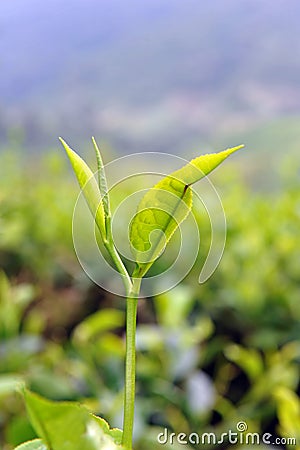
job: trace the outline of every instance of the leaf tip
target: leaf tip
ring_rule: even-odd
[[[65,145],[63,146],[67,145],[63,138],[60,136],[58,137],[59,141],[63,144],[61,145]]]
[[[239,145],[235,147],[229,148],[227,149],[228,155],[229,155],[236,152],[237,151],[245,147],[245,146],[246,145],[243,144]]]
[[[66,142],[62,137],[60,137],[58,138],[61,143],[66,151],[69,152],[71,150],[69,146]]]
[[[77,155],[75,151],[71,149],[71,148],[62,137],[60,137],[58,138],[62,145],[63,145],[64,149],[66,152],[69,158],[71,159],[71,155]]]
[[[94,136],[92,136],[91,139],[97,156],[97,158],[100,158],[102,162],[100,151],[98,145]]]

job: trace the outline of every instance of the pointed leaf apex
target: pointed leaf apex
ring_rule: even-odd
[[[228,156],[233,153],[234,153],[239,150],[245,147],[245,145],[243,144],[240,145],[232,148],[228,148],[226,151],[228,154]]]
[[[63,138],[59,137],[59,139],[65,150],[68,156],[73,155],[71,154],[75,154],[77,155],[75,151],[71,149],[71,148],[66,142]]]

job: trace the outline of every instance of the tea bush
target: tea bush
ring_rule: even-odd
[[[137,346],[137,389],[135,450],[161,448],[156,436],[166,427],[174,432],[199,433],[214,431],[218,434],[235,428],[238,421],[246,421],[249,431],[299,439],[299,396],[300,322],[299,284],[300,278],[299,249],[300,194],[298,181],[292,166],[276,193],[254,191],[238,177],[233,164],[226,172],[226,184],[219,173],[213,179],[221,192],[228,225],[226,250],[217,271],[205,285],[196,283],[198,266],[181,285],[162,295],[139,302]],[[0,281],[0,403],[1,449],[11,450],[18,444],[35,436],[26,414],[22,400],[15,388],[24,380],[30,389],[52,400],[79,400],[94,412],[104,417],[114,426],[121,426],[124,346],[124,300],[108,294],[95,286],[84,276],[73,251],[70,219],[77,194],[63,158],[51,154],[33,166],[27,162],[21,165],[13,155],[2,155],[0,193],[1,209],[0,258],[2,270]],[[204,228],[203,241],[210,232]],[[203,217],[198,213],[199,224]],[[194,448],[191,443],[184,448]]]

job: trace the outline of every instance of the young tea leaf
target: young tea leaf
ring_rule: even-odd
[[[104,212],[106,217],[110,215],[110,208],[107,182],[105,173],[104,166],[100,151],[94,137],[92,137],[92,140],[95,151],[97,161],[98,175],[98,183],[103,200],[103,204]]]
[[[99,229],[101,235],[104,240],[106,239],[105,218],[103,204],[101,195],[99,187],[93,173],[86,163],[82,159],[76,152],[74,152],[62,138],[59,138],[66,152],[71,163],[81,189],[91,212]]]
[[[180,224],[188,215],[192,207],[192,191],[190,186],[201,179],[208,174],[220,164],[231,154],[243,147],[242,145],[218,153],[208,154],[200,156],[194,159],[182,168],[170,174],[159,182],[145,194],[138,206],[137,212],[130,225],[130,242],[137,266],[132,276],[139,277],[143,277],[155,261],[161,254],[174,233]]]

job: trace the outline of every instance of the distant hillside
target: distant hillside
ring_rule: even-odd
[[[56,136],[62,134],[72,141],[85,141],[92,133],[108,141],[120,151],[156,150],[179,151],[198,142],[205,142],[234,130],[244,131],[262,122],[300,113],[300,33],[299,29],[300,3],[296,0],[242,0],[199,2],[199,0],[85,0],[53,0],[46,2],[35,0],[2,0],[0,19],[0,142],[4,143],[10,127],[20,127],[25,130],[25,142],[32,148],[56,144]]]

